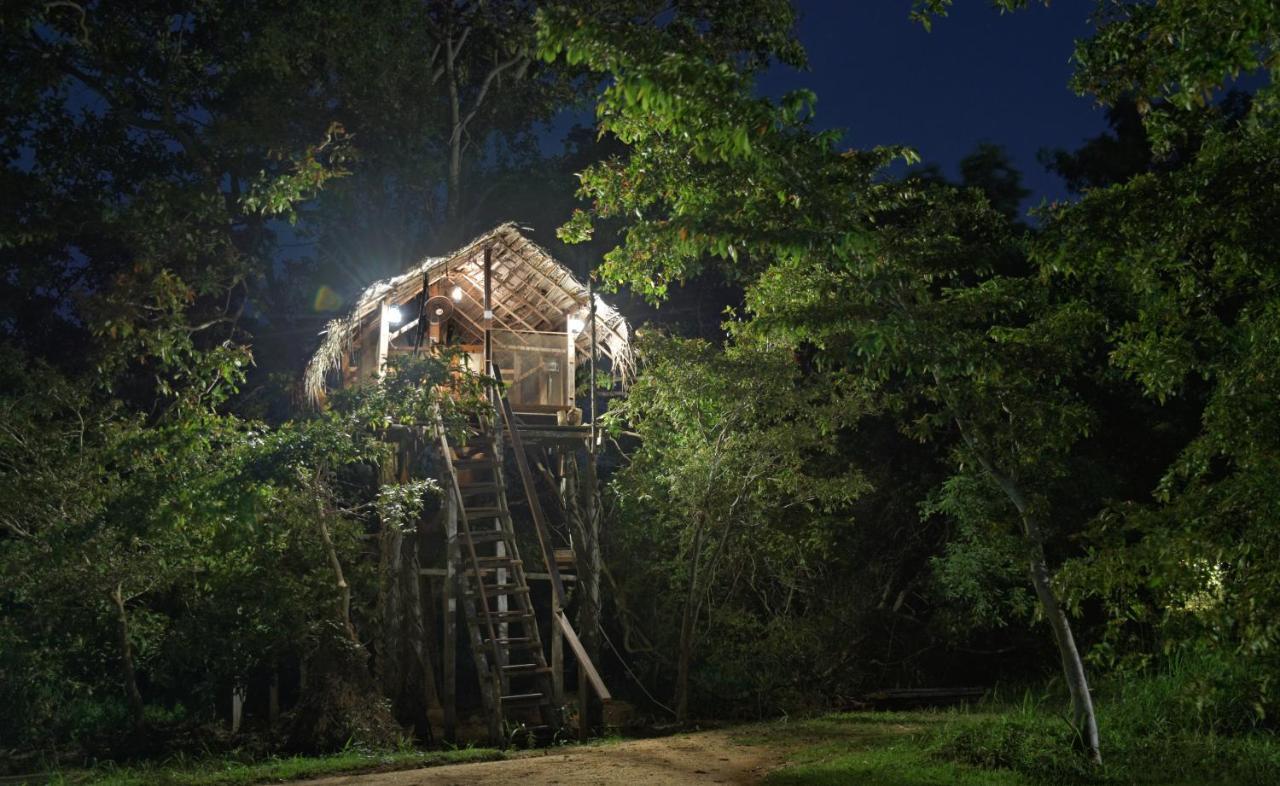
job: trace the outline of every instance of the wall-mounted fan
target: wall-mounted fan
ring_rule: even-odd
[[[452,316],[454,309],[454,303],[448,296],[442,295],[437,295],[429,298],[425,306],[425,313],[429,324],[434,325],[442,324]]]

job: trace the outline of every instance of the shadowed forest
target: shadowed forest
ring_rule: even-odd
[[[510,511],[519,530],[545,514],[578,550],[565,610],[613,697],[601,705],[573,657],[551,743],[741,723],[790,751],[769,783],[1280,783],[1280,122],[1280,7],[1270,0],[1054,3],[1053,13],[1091,24],[1073,52],[1070,89],[1101,106],[1109,129],[1069,150],[1045,146],[1038,159],[1071,196],[1027,208],[1024,175],[998,142],[978,144],[953,173],[908,146],[857,148],[816,121],[816,108],[853,99],[801,90],[767,96],[764,75],[807,68],[796,8],[787,0],[390,0],[57,2],[12,0],[0,12],[0,774],[39,782],[250,783],[344,771],[502,757],[517,737],[485,733],[486,683],[449,596],[455,576],[426,562],[459,493],[446,442],[501,412],[502,384],[424,337],[428,291],[424,272],[414,350],[326,397],[307,395],[303,367],[370,285],[512,221],[587,287],[591,325],[556,329],[595,333],[596,293],[625,317],[627,355],[569,365],[569,427],[590,425],[587,469],[545,453]],[[1046,1],[917,0],[900,4],[925,41],[963,4],[984,6],[995,29]],[[561,601],[535,586],[532,606],[554,615]],[[444,462],[423,446],[422,434],[446,441]],[[455,623],[462,643],[445,652],[440,638]],[[483,307],[492,321],[486,250]]]

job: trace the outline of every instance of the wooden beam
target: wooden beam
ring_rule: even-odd
[[[420,568],[419,575],[431,578],[446,578],[449,574],[447,569],[439,568]],[[525,572],[525,578],[533,580],[550,581],[550,574],[543,572]],[[561,574],[561,581],[571,583],[577,581],[577,577],[572,574]]]
[[[383,300],[380,306],[378,318],[378,338],[375,371],[375,376],[381,380],[385,375],[388,352],[390,341],[390,327],[388,317],[391,307],[387,300]]]
[[[484,249],[483,270],[483,296],[484,354],[484,361],[486,365],[492,362],[492,354],[491,333],[494,316],[492,302],[492,245],[486,245]]]
[[[538,332],[534,326],[523,318],[510,307],[500,300],[492,304],[499,308],[501,308],[532,332]],[[484,308],[483,293],[481,299],[477,299],[474,295],[467,291],[467,287],[463,287],[464,297],[471,302],[481,306],[482,312]],[[468,285],[475,286],[468,281]],[[455,311],[455,313],[463,313],[461,312]],[[466,318],[471,321],[469,317]]]
[[[570,409],[574,408],[575,404],[576,360],[576,336],[569,328],[569,318],[566,314],[565,318],[566,324],[566,371],[564,385],[565,389],[564,393],[566,406]]]
[[[598,356],[597,333],[597,312],[592,279],[588,276],[589,324],[590,333],[589,352],[590,371],[589,376],[589,414],[591,430],[590,440],[591,450],[595,450],[596,440],[596,426],[597,408],[596,379]]]
[[[399,327],[389,335],[389,341],[393,341],[398,338],[406,332],[416,327],[419,323],[419,320],[417,317]]]
[[[579,668],[584,674],[601,701],[610,701],[612,697],[565,614],[561,609],[555,616],[555,620],[562,631],[567,642],[578,660]]]

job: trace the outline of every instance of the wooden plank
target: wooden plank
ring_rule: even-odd
[[[389,334],[389,341],[393,341],[411,329],[416,328],[419,323],[419,319],[416,317],[410,321],[407,322]]]
[[[483,282],[484,286],[483,295],[484,359],[486,365],[492,362],[492,351],[491,334],[494,316],[492,301],[492,245],[486,245],[484,249],[483,273],[484,277]]]
[[[431,578],[445,578],[448,574],[447,569],[437,568],[423,568],[419,570],[419,575]],[[525,572],[525,578],[531,580],[550,581],[550,574],[543,572]],[[575,582],[578,578],[572,574],[561,574],[561,580],[564,582]]]
[[[570,410],[575,407],[576,369],[576,335],[568,329],[568,316],[566,316],[566,364],[565,389],[565,403]]]
[[[562,609],[555,616],[555,620],[564,634],[566,640],[578,661],[579,667],[584,673],[601,701],[610,701],[612,697],[565,614]]]
[[[564,705],[564,637],[563,632],[558,625],[551,625],[551,661],[550,665],[553,689],[553,697],[556,705]],[[561,611],[557,598],[552,594],[552,612],[555,616]]]
[[[387,300],[383,300],[380,305],[378,320],[378,336],[375,375],[379,380],[385,376],[386,366],[390,339],[388,314],[391,308]]]

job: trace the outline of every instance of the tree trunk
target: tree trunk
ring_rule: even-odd
[[[1016,481],[996,467],[981,449],[956,410],[952,408],[952,416],[965,443],[972,449],[984,471],[997,483],[1017,510],[1023,525],[1024,537],[1028,550],[1028,565],[1031,582],[1053,631],[1072,705],[1072,724],[1094,763],[1101,765],[1100,741],[1095,712],[1084,666],[1069,622],[1053,589],[1044,548],[1044,537],[1026,496]],[[939,388],[945,390],[940,375],[934,370],[933,377]]]
[[[381,553],[379,602],[381,630],[377,675],[384,695],[390,699],[394,716],[400,723],[412,726],[418,739],[425,742],[434,741],[428,713],[430,702],[434,697],[434,678],[427,663],[425,619],[419,567],[417,530],[425,525],[420,516],[412,538],[395,526],[383,526],[380,539]],[[406,483],[410,480],[409,467],[413,465],[415,450],[411,442],[398,451],[394,466],[390,461],[384,465],[382,483]]]
[[[704,526],[698,523],[691,548],[689,584],[683,609],[678,649],[676,691],[674,699],[677,723],[686,722],[688,715],[688,687],[690,666],[692,655],[695,621],[695,610],[700,560],[704,534]]]
[[[456,225],[460,212],[460,206],[463,127],[456,61],[457,52],[454,47],[453,40],[446,40],[445,64],[445,75],[449,96],[450,124],[449,153],[446,200],[446,233],[451,237],[460,230]]]
[[[278,666],[272,668],[268,690],[268,719],[270,726],[274,729],[279,721],[280,713],[280,681],[279,670]]]
[[[132,725],[134,732],[140,732],[144,729],[145,723],[143,699],[137,684],[136,670],[132,645],[130,639],[130,628],[121,585],[117,584],[111,594],[111,598],[116,608],[117,614],[122,675]]]
[[[324,519],[324,512],[321,510],[316,522],[326,553],[335,576],[335,581],[338,594],[336,606],[340,622],[349,641],[357,647],[361,646],[350,616],[351,596],[350,586],[345,579],[343,569]]]
[[[1030,576],[1038,598],[1050,623],[1058,648],[1064,675],[1071,697],[1073,726],[1081,737],[1094,763],[1101,764],[1100,741],[1095,712],[1084,666],[1069,622],[1053,589],[1042,542],[1039,538],[1028,534]],[[1024,520],[1025,529],[1034,530],[1032,522]]]
[[[1069,621],[1053,588],[1044,548],[1044,536],[1021,489],[1013,479],[999,471],[985,458],[980,458],[981,465],[994,478],[1017,509],[1023,524],[1024,536],[1028,551],[1028,565],[1031,582],[1053,632],[1072,706],[1072,724],[1095,764],[1101,764],[1100,741],[1095,712],[1084,666]]]
[[[579,591],[581,599],[579,615],[579,628],[582,644],[592,662],[599,665],[601,649],[601,604],[600,577],[602,565],[594,451],[594,445],[588,452],[588,462],[581,490],[584,524],[583,553],[579,561]],[[588,682],[585,669],[579,669],[579,692],[580,714],[584,730],[592,730],[603,727],[603,706]]]

